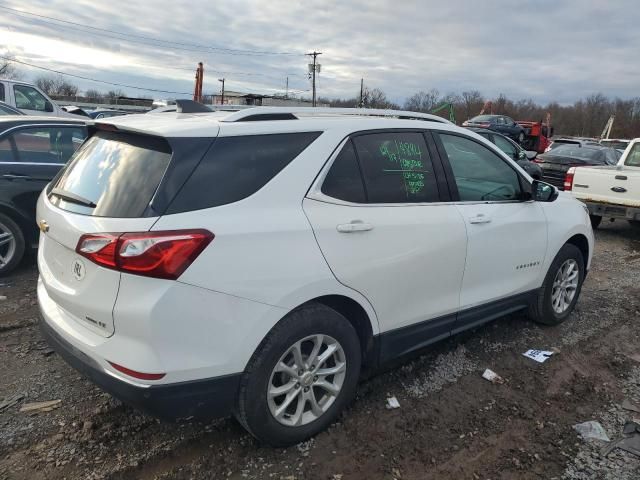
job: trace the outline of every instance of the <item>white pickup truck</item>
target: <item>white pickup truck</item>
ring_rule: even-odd
[[[36,86],[25,82],[0,78],[0,100],[22,111],[28,115],[41,115],[60,117],[68,117],[71,115],[66,112],[50,98],[40,89]]]
[[[572,167],[567,173],[565,181],[565,190],[569,190],[588,207],[593,228],[597,228],[603,218],[618,219],[626,219],[635,227],[640,228],[640,138],[636,138],[629,143],[617,165],[613,166],[585,167]]]

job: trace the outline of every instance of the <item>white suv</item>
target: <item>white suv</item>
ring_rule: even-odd
[[[64,358],[117,398],[165,418],[235,416],[256,438],[276,446],[296,443],[326,428],[352,399],[362,373],[429,344],[508,313],[527,308],[532,319],[549,325],[563,321],[573,310],[591,259],[594,241],[587,211],[580,202],[548,185],[531,179],[518,165],[482,137],[435,116],[405,112],[354,110],[258,108],[232,112],[186,113],[188,102],[179,114],[118,117],[98,125],[65,168],[40,196],[37,215],[40,227],[38,295],[44,333]]]

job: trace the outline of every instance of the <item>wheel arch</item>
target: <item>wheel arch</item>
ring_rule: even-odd
[[[582,254],[585,263],[584,267],[586,268],[589,260],[590,249],[589,244],[587,237],[583,234],[579,233],[574,235],[567,240],[566,244],[570,244],[575,246],[579,249]]]
[[[352,325],[357,332],[361,347],[363,366],[368,366],[376,362],[377,358],[372,320],[363,306],[355,300],[345,295],[334,294],[321,296],[310,300],[301,306],[311,303],[320,303],[336,311],[345,317]]]

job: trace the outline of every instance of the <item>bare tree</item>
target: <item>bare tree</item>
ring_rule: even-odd
[[[464,113],[461,118],[468,119],[478,114],[483,106],[484,100],[480,92],[476,90],[466,91],[462,92],[461,97],[462,95],[463,111]]]
[[[21,78],[21,74],[16,65],[12,60],[15,57],[9,53],[5,53],[3,56],[7,58],[0,59],[0,78],[13,79],[17,79]]]
[[[56,76],[48,75],[44,75],[36,78],[35,83],[39,88],[49,95],[70,96],[76,96],[78,91],[78,87],[68,81],[61,75]]]
[[[103,93],[95,89],[89,89],[85,91],[85,95],[84,96],[91,102],[97,103],[103,99],[104,95]]]
[[[432,89],[428,92],[420,91],[407,99],[404,104],[404,109],[407,110],[422,112],[429,112],[436,107],[441,102],[439,93],[437,89]]]

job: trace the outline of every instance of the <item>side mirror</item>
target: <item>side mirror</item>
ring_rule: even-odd
[[[546,183],[538,180],[534,180],[532,184],[532,198],[534,201],[545,202],[552,202],[557,199],[558,195],[558,191],[556,187]]]
[[[537,157],[538,153],[539,152],[533,151],[526,151],[524,152],[527,159],[531,161],[535,159]]]
[[[52,103],[48,101],[46,101],[45,106],[45,112],[49,112],[49,113],[54,111],[54,109]]]

